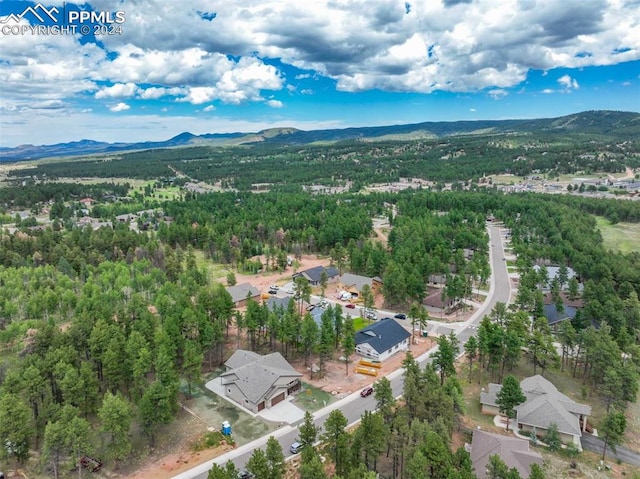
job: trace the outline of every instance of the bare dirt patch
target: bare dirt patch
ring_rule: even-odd
[[[312,377],[310,369],[304,366],[304,358],[297,359],[289,362],[303,375],[303,381],[313,386],[321,389],[339,398],[360,390],[401,367],[402,362],[405,358],[405,353],[401,351],[383,362],[377,376],[372,376],[356,373],[355,368],[360,358],[357,354],[351,355],[348,375],[344,362],[337,360],[330,361],[326,364],[324,377],[318,378],[316,374]],[[411,352],[416,358],[433,347],[435,343],[432,338],[417,338],[415,344],[411,346]]]
[[[318,266],[330,266],[330,259],[316,256],[317,255],[303,255],[297,262],[296,267],[288,267],[282,271],[268,271],[258,274],[245,274],[234,271],[237,284],[248,282],[262,292],[266,293],[272,283],[280,286],[291,280],[292,275],[296,272],[312,268]],[[264,265],[266,261],[264,256],[259,256],[260,260]],[[225,282],[227,278],[220,278],[220,282]]]

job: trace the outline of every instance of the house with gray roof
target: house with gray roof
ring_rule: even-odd
[[[295,300],[291,297],[286,297],[270,296],[265,302],[266,305],[269,311],[274,311],[278,309],[282,309],[283,311],[287,311],[289,306],[290,301],[294,301],[295,305]]]
[[[541,289],[545,292],[550,291],[552,282],[560,277],[560,266],[545,266],[547,273],[548,283]],[[570,267],[566,267],[567,277],[567,281],[573,278],[578,279],[576,272]],[[540,272],[541,266],[537,264],[532,267],[536,272]],[[568,282],[562,285],[562,289],[565,290],[568,288]],[[580,291],[583,289],[582,283],[579,283],[578,287]]]
[[[510,469],[514,468],[518,470],[519,474],[522,479],[527,479],[530,475],[532,463],[542,466],[543,462],[542,456],[537,452],[529,450],[529,441],[513,437],[490,433],[482,430],[474,430],[471,445],[467,445],[467,449],[470,454],[472,464],[475,474],[478,479],[485,479],[487,476],[487,467],[489,463],[489,458],[494,455],[498,455],[508,467]]]
[[[246,306],[247,300],[249,297],[257,301],[260,296],[260,291],[255,287],[249,283],[244,283],[236,285],[227,287],[226,290],[229,293],[236,308],[242,307]]]
[[[318,266],[302,271],[296,273],[291,277],[294,279],[301,276],[305,278],[311,286],[319,286],[322,274],[322,271],[326,271],[327,275],[327,282],[330,283],[336,282],[339,276],[339,271],[335,267],[331,266],[326,267],[322,266]]]
[[[591,413],[591,406],[577,403],[570,398],[558,391],[552,383],[540,375],[535,375],[521,381],[520,386],[526,398],[525,402],[515,407],[516,417],[515,423],[520,430],[543,437],[551,424],[556,424],[558,431],[563,442],[571,442],[581,450],[581,433],[587,430],[587,420]],[[488,392],[481,392],[482,412],[486,414],[499,414],[497,395],[502,386],[495,384],[489,384]]]
[[[337,288],[341,291],[346,291],[354,295],[359,296],[364,286],[368,285],[371,289],[374,295],[380,291],[383,283],[381,277],[369,277],[357,275],[349,273],[344,273],[339,279]]]
[[[382,361],[401,351],[406,351],[409,347],[409,339],[411,335],[408,331],[394,320],[390,318],[385,318],[357,332],[355,336],[356,344],[356,352],[362,356],[373,360]]]
[[[274,406],[289,396],[300,390],[301,386],[300,378],[302,374],[296,371],[284,358],[281,354],[277,352],[263,356],[251,351],[237,349],[225,363],[227,370],[220,377],[226,396],[245,408],[255,413],[267,408]]]

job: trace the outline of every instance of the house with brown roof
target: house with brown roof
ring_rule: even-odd
[[[302,374],[296,371],[284,358],[280,353],[276,352],[263,356],[251,351],[237,349],[225,363],[227,370],[220,377],[226,396],[247,409],[255,413],[278,404],[286,398],[300,390],[301,386],[300,378]]]
[[[525,402],[515,408],[516,417],[514,422],[520,430],[543,437],[552,423],[556,425],[562,441],[566,443],[571,442],[581,450],[581,433],[587,430],[587,420],[591,413],[591,406],[577,403],[570,398],[558,391],[552,383],[540,375],[535,375],[521,381],[520,386],[526,398]],[[488,391],[482,392],[480,400],[483,414],[499,414],[499,407],[497,403],[497,396],[502,386],[497,384],[489,384]]]
[[[543,460],[542,456],[537,452],[529,450],[529,441],[512,437],[495,434],[480,430],[474,430],[471,445],[467,445],[467,449],[470,454],[472,464],[475,474],[478,479],[485,479],[487,476],[487,467],[491,456],[498,455],[506,465],[510,469],[514,468],[518,470],[519,474],[522,479],[527,479],[530,475],[532,463],[542,466]]]

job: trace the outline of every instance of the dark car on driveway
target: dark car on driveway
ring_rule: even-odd
[[[394,318],[402,320],[405,320],[407,318],[406,314],[402,313],[398,313],[394,315]]]
[[[366,387],[360,392],[360,396],[364,398],[370,396],[374,391],[373,387],[369,386],[367,387]]]
[[[351,309],[355,309],[355,304],[351,303],[349,303],[345,305],[345,307]]]

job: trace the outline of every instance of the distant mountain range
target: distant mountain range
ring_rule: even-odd
[[[261,143],[276,144],[308,144],[318,142],[331,142],[347,140],[408,140],[424,138],[437,138],[460,135],[500,134],[515,133],[544,133],[606,135],[615,138],[640,138],[640,114],[632,112],[602,111],[587,111],[557,118],[521,120],[491,120],[440,122],[427,122],[414,124],[305,131],[292,128],[275,128],[253,133],[221,133],[197,135],[187,132],[182,133],[166,141],[130,143],[110,143],[87,140],[39,146],[23,145],[13,148],[0,148],[0,162],[10,162],[55,157],[61,157],[187,146],[209,145],[226,146]]]

